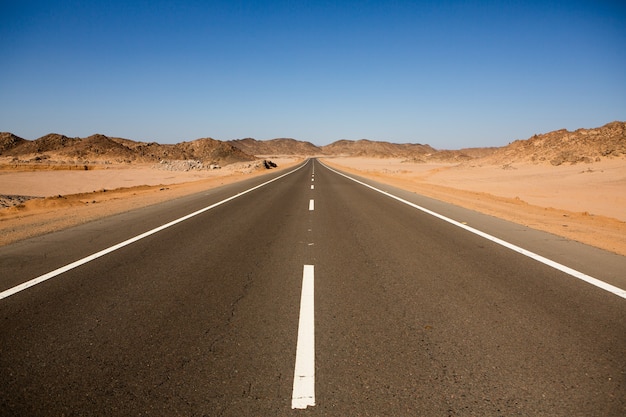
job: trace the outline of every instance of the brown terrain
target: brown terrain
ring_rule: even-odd
[[[281,168],[292,166],[308,156],[317,156],[329,165],[402,188],[626,255],[626,122],[613,122],[599,128],[556,131],[513,142],[501,148],[475,148],[456,150],[438,150],[424,144],[398,144],[366,140],[352,141],[342,140],[322,147],[293,139],[277,139],[262,141],[249,138],[224,142],[208,138],[168,145],[95,135],[85,138],[70,138],[56,133],[34,140],[26,140],[9,133],[0,133],[0,245],[73,225],[111,214],[159,202],[263,173],[273,166],[266,162],[271,160]]]

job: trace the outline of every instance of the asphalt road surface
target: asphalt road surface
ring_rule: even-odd
[[[626,416],[626,300],[619,289],[626,288],[626,258],[416,195],[368,182],[397,196],[544,257],[618,288],[613,293],[358,183],[311,159],[294,171],[278,172],[141,210],[129,212],[0,248],[0,415],[9,416],[485,416]]]

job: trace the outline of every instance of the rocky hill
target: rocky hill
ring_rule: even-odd
[[[517,140],[506,146],[498,149],[485,159],[498,163],[531,162],[539,163],[546,162],[556,166],[566,163],[573,164],[582,162],[587,163],[597,161],[606,158],[626,157],[626,122],[615,121],[598,128],[586,129],[582,128],[572,132],[563,129],[543,134],[539,134],[525,140]]]
[[[51,162],[66,162],[82,164],[95,163],[103,163],[158,162],[166,159],[177,160],[196,160],[206,164],[226,164],[245,161],[253,161],[254,157],[227,143],[209,138],[204,138],[176,144],[165,144],[138,142],[120,138],[112,138],[98,134],[83,138],[71,138],[58,134],[49,134],[32,141],[20,138],[10,133],[0,133],[0,157],[12,157],[12,161],[21,162],[46,161]]]
[[[237,162],[250,161],[262,156],[277,155],[374,157],[379,158],[403,158],[408,162],[461,162],[473,160],[495,164],[508,164],[518,162],[561,164],[567,163],[592,162],[606,158],[626,158],[626,122],[615,121],[598,128],[578,130],[571,132],[564,129],[534,136],[525,140],[517,140],[502,148],[472,148],[456,150],[438,150],[426,144],[401,144],[363,139],[355,141],[341,140],[319,147],[311,143],[288,138],[281,138],[263,141],[250,138],[233,140],[225,142],[207,138],[174,144],[165,144],[138,142],[127,139],[109,137],[98,134],[83,138],[71,138],[58,134],[49,134],[35,140],[26,140],[8,132],[0,133],[0,157],[5,161],[26,163],[37,162],[87,164],[94,163],[129,163],[133,162],[154,163],[166,160],[198,161],[207,166],[213,164],[224,165]]]
[[[430,155],[438,152],[429,145],[415,144],[398,144],[382,141],[373,141],[365,139],[355,141],[345,140],[337,141],[322,147],[323,153],[327,155],[349,156],[372,157],[413,157]]]
[[[27,141],[26,140],[8,132],[0,132],[0,154],[5,151],[13,148]]]
[[[261,141],[251,138],[230,140],[226,142],[240,149],[247,154],[259,156],[260,155],[319,155],[323,153],[321,148],[309,142],[301,141],[289,138],[278,138],[270,140]]]

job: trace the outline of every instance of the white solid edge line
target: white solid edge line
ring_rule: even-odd
[[[309,211],[313,211],[314,209],[314,200],[312,199],[310,199],[309,206]]]
[[[583,281],[614,294],[622,298],[626,299],[626,290],[617,287],[561,264],[518,246],[498,238],[437,213],[384,191],[335,170],[324,164],[323,165],[330,170],[342,176],[380,193],[424,212],[468,231],[491,241],[528,257]]]
[[[304,265],[303,274],[297,342],[292,395],[292,409],[305,409],[309,406],[315,406],[315,342],[314,319],[314,265]]]
[[[28,281],[6,290],[0,292],[0,300],[8,297],[29,288],[89,262],[140,240],[172,226],[196,216],[234,199],[271,183],[277,180],[293,173],[305,166],[307,161],[297,168],[268,181],[234,195],[204,208],[196,211],[185,216],[153,229],[93,254]]]

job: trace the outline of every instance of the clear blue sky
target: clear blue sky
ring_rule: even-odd
[[[291,137],[322,145],[341,139],[367,139],[430,144],[438,149],[505,145],[510,141],[561,128],[597,127],[614,120],[626,120],[626,2],[622,1],[323,1],[58,1],[0,0],[0,131],[9,131],[30,140],[51,132],[83,137],[94,133],[169,144],[208,136],[218,139]]]

